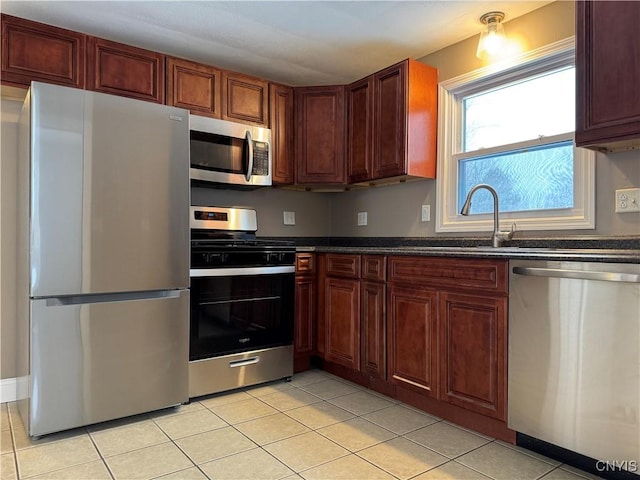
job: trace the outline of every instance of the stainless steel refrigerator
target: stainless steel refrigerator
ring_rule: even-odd
[[[19,260],[22,270],[19,280],[20,301],[19,360],[24,388],[20,409],[30,435],[35,436],[163,408],[188,401],[189,230],[188,216],[190,200],[188,110],[88,91],[33,82],[25,101],[19,126],[20,158],[20,205]]]

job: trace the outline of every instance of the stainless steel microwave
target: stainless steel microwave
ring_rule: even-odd
[[[190,176],[192,180],[198,183],[225,184],[248,187],[270,186],[272,182],[272,164],[271,133],[269,129],[265,128],[194,115],[190,115]]]

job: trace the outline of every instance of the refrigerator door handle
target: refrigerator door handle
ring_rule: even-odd
[[[112,302],[121,302],[136,300],[165,299],[168,298],[178,298],[183,290],[159,290],[157,291],[131,292],[117,293],[76,295],[48,298],[46,300],[46,306],[64,306]]]

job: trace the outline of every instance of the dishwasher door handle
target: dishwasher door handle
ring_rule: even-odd
[[[565,278],[572,279],[594,280],[614,282],[640,283],[640,274],[626,273],[592,271],[561,269],[532,267],[512,267],[513,274],[523,275],[545,277]]]

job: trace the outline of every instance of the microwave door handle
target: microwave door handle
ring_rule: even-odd
[[[248,182],[251,180],[252,173],[254,160],[253,143],[251,134],[249,130],[247,130],[245,135],[245,139],[248,144],[248,168],[245,177]]]

